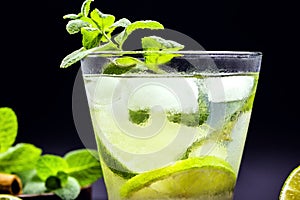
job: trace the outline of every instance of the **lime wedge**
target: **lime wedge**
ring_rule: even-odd
[[[300,166],[299,166],[293,170],[287,178],[281,190],[280,197],[279,199],[282,200],[293,200],[300,199]]]
[[[209,197],[225,195],[231,195],[236,182],[236,176],[230,165],[225,161],[219,158],[211,156],[207,156],[199,158],[191,158],[184,160],[178,161],[173,165],[147,172],[136,176],[127,181],[120,189],[120,193],[122,197],[133,199],[153,199],[176,198],[186,198]]]
[[[3,194],[0,194],[0,200],[21,200],[21,199],[15,196]]]

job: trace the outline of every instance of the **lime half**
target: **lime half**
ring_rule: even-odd
[[[0,200],[21,200],[21,199],[15,196],[3,194],[0,194]]]
[[[287,178],[286,181],[285,181],[280,194],[280,200],[295,200],[300,199],[300,166],[299,166],[293,170]]]
[[[175,198],[193,199],[199,197],[212,197],[217,196],[224,197],[223,195],[231,196],[236,182],[236,175],[229,164],[225,161],[219,158],[211,156],[207,156],[199,158],[191,158],[184,160],[178,161],[172,165],[137,175],[129,180],[121,187],[120,192],[122,197],[133,199],[154,199]],[[230,197],[220,199],[230,199]]]

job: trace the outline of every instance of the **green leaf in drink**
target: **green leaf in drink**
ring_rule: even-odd
[[[136,111],[132,110],[129,109],[129,120],[133,123],[139,125],[143,124],[147,122],[150,116],[150,111],[149,109],[137,110]]]
[[[198,112],[192,113],[175,113],[169,112],[167,118],[170,122],[181,124],[183,124],[187,126],[194,127],[201,125],[202,121],[200,122],[199,118],[199,114]]]
[[[109,64],[105,66],[102,73],[105,74],[109,74],[120,75],[125,73],[131,70],[135,65],[136,64],[127,66],[117,65],[116,63],[110,62],[112,63],[107,63]]]
[[[197,81],[194,83],[198,85],[198,96],[197,100],[198,106],[198,110],[195,112],[171,112],[171,111],[167,113],[167,119],[171,122],[185,125],[191,127],[195,127],[203,125],[207,120],[209,115],[209,103],[207,93],[205,92],[206,90],[202,82],[202,77],[198,77]]]

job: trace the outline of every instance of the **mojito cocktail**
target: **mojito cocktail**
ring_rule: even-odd
[[[179,52],[163,54],[164,58],[169,56],[168,61],[152,65],[144,64],[150,52],[106,52],[92,53],[81,61],[83,75],[90,112],[103,170],[104,178],[108,194],[109,200],[138,199],[169,199],[232,200],[242,155],[258,80],[261,58],[261,54],[254,52],[213,52],[199,51]]]

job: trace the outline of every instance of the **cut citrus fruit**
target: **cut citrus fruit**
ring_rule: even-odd
[[[299,166],[293,170],[290,174],[285,181],[281,190],[280,197],[279,199],[282,200],[295,200],[300,199],[300,166]]]
[[[120,189],[120,193],[122,197],[133,199],[152,199],[177,198],[192,199],[202,197],[210,197],[227,195],[228,197],[222,199],[230,199],[236,182],[236,175],[229,164],[222,159],[211,156],[207,156],[199,158],[191,158],[184,160],[178,161],[173,165],[147,172],[136,176],[127,181]]]
[[[0,194],[0,200],[21,200],[21,199],[15,196],[3,194]]]

